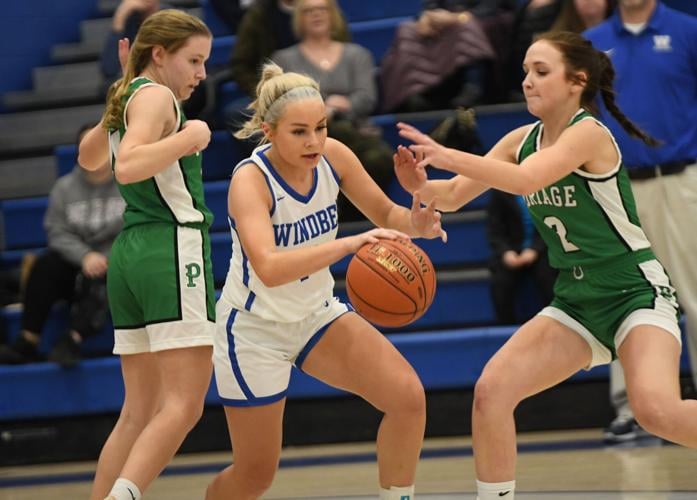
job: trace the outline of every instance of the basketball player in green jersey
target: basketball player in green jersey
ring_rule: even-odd
[[[211,32],[199,19],[179,11],[163,10],[149,17],[141,27],[128,56],[123,77],[111,87],[101,124],[91,131],[80,145],[79,163],[89,169],[110,158],[125,203],[124,228],[112,248],[108,278],[108,295],[115,331],[114,353],[120,355],[126,394],[121,415],[100,456],[90,500],[137,500],[171,459],[188,432],[199,419],[211,378],[214,314],[214,294],[208,230],[213,216],[204,203],[200,153],[210,141],[210,132],[205,122],[184,119],[179,105],[206,76],[204,64],[211,51]]]
[[[612,88],[614,73],[610,60],[579,35],[564,32],[542,35],[528,50],[524,63],[526,75],[523,85],[529,111],[541,121],[510,132],[484,157],[445,148],[407,124],[399,124],[400,134],[415,143],[408,149],[400,147],[394,161],[400,182],[409,191],[419,190],[425,202],[435,198],[437,208],[453,211],[490,187],[525,196],[536,227],[548,245],[550,264],[560,270],[552,303],[519,329],[487,364],[475,387],[473,414],[473,442],[479,500],[513,500],[515,484],[516,442],[513,411],[521,400],[563,381],[578,371],[619,358],[626,372],[628,396],[639,423],[651,433],[684,446],[697,447],[697,401],[681,401],[679,381],[680,336],[676,297],[667,275],[654,256],[639,223],[632,194],[619,150],[609,131],[590,114],[599,91],[607,109],[629,133],[649,143],[654,142],[625,117],[615,104]],[[429,165],[459,174],[449,180],[427,181],[424,166]]]

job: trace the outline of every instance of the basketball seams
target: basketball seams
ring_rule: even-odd
[[[404,325],[409,323],[416,313],[416,309],[414,312],[401,313],[382,309],[370,304],[351,286],[349,281],[347,279],[346,283],[347,289],[350,289],[357,299],[361,300],[361,307],[369,308],[375,311],[389,315],[398,317],[409,316],[409,319],[405,321]],[[401,326],[400,324],[395,326]]]
[[[346,286],[349,297],[359,313],[374,324],[389,327],[399,327],[412,323],[423,315],[431,304],[435,294],[436,282],[435,270],[429,257],[420,247],[409,240],[381,240],[377,243],[366,243],[353,256],[346,273]],[[425,275],[431,273],[430,278]]]
[[[384,269],[379,266],[373,266],[372,261],[367,260],[358,254],[356,254],[357,260],[366,266],[398,292],[409,300],[414,306],[414,313],[419,311],[418,305],[410,295],[403,290],[393,282],[386,278],[386,277],[381,271]],[[347,272],[346,281],[349,284],[348,274]],[[377,308],[376,309],[371,303],[371,307],[375,308],[376,310],[381,310]],[[361,300],[368,304],[362,297]],[[392,313],[401,315],[403,313]],[[355,287],[354,290],[355,293]]]
[[[420,263],[414,254],[405,251],[401,248],[395,245],[393,240],[386,240],[391,251],[397,252],[403,255],[412,265],[417,271],[415,274],[419,278],[424,294],[423,299],[423,303],[420,308],[417,307],[418,310],[424,310],[430,302],[430,297],[426,297],[427,289],[423,275],[421,272]],[[410,242],[405,242],[404,245],[410,244]],[[423,253],[425,252],[421,251],[419,252]]]

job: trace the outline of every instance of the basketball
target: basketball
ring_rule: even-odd
[[[346,286],[349,299],[358,313],[373,324],[386,327],[398,327],[406,325],[420,318],[432,303],[435,294],[436,284],[435,270],[427,254],[413,242],[406,240],[380,240],[379,242],[366,244],[358,250],[349,263],[346,275]]]

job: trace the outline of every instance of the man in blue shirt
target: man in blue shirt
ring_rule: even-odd
[[[693,370],[693,380],[697,379],[697,118],[697,18],[675,11],[656,0],[619,0],[617,10],[611,18],[584,33],[597,49],[605,51],[611,57],[617,76],[615,83],[617,104],[633,122],[662,142],[658,147],[652,148],[629,136],[607,112],[603,118],[617,140],[630,176],[641,223],[659,259],[668,271],[678,294],[679,301],[687,316],[687,342]],[[611,368],[611,398],[618,415],[605,432],[606,441],[617,442],[634,438],[639,429],[627,401],[624,379],[620,366],[616,361]]]

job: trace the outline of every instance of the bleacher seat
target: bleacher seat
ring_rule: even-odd
[[[339,0],[339,5],[348,23],[351,24],[356,22],[376,20],[398,17],[415,17],[421,10],[421,0],[410,0],[375,2],[361,2],[354,0]],[[215,37],[221,37],[231,35],[230,29],[219,17],[208,0],[201,0],[202,17]]]
[[[447,215],[443,222],[451,237],[447,246],[436,240],[418,241],[439,268],[436,300],[425,316],[402,330],[383,330],[418,372],[427,390],[471,387],[491,355],[508,339],[515,329],[483,327],[443,330],[445,326],[484,325],[493,322],[493,311],[489,299],[487,271],[482,267],[489,253],[484,236],[484,218],[480,210],[487,200],[486,194],[468,205],[469,211]],[[98,120],[104,107],[102,104],[0,115],[0,154],[7,160],[7,170],[29,179],[41,168],[43,184],[36,183],[36,191],[16,191],[14,198],[0,202],[3,249],[0,256],[1,268],[17,267],[26,251],[40,252],[46,244],[42,225],[50,176],[63,175],[74,167],[76,152],[75,145],[61,146],[74,140],[76,130],[86,122]],[[124,396],[118,357],[107,356],[83,361],[77,368],[65,371],[52,362],[18,366],[0,366],[0,386],[4,390],[0,403],[0,421],[118,412]],[[95,62],[111,15],[119,0],[99,0],[100,19],[85,19],[80,28],[80,43],[67,38],[51,50],[51,63],[80,63],[61,72],[42,59],[32,62],[41,93],[31,96],[27,88],[8,97],[25,110],[42,105],[59,106],[95,98],[96,92]],[[228,179],[234,165],[242,158],[239,144],[227,132],[217,131],[205,153],[203,171],[207,201],[216,216],[211,240],[217,284],[224,280],[230,254],[230,240],[226,215]],[[339,0],[348,18],[354,41],[367,47],[379,63],[392,40],[398,24],[419,13],[421,0],[366,2]],[[489,149],[504,133],[533,120],[522,104],[477,108],[478,130],[485,148]],[[401,118],[428,132],[444,117],[443,113],[402,116],[386,115],[374,117],[386,140],[394,146],[403,141],[397,136],[395,122]],[[315,398],[342,394],[294,369],[289,390],[289,398]],[[226,65],[236,39],[209,18],[208,4],[203,0],[203,14],[216,35],[209,67]],[[66,328],[67,307],[58,304],[42,334],[41,350],[45,355]],[[114,330],[108,325],[99,335],[85,340],[83,350],[88,357],[110,352]],[[0,320],[6,323],[10,339],[19,332],[21,310],[17,308],[0,309]],[[42,90],[59,86],[58,73],[84,84],[78,91],[62,88],[62,103]],[[337,276],[337,295],[346,298],[342,278],[350,256],[331,267]],[[222,85],[220,106],[242,95],[232,81]],[[388,194],[400,204],[410,205],[410,196],[393,181]],[[606,366],[575,375],[576,380],[607,379]],[[693,0],[666,0],[667,4],[697,15],[697,3]],[[524,287],[519,292],[526,295],[523,307],[530,311],[540,306]],[[195,8],[198,0],[167,0],[182,7]],[[342,234],[363,230],[364,224],[342,226]],[[212,385],[206,400],[211,406],[220,404]],[[683,374],[689,370],[685,348],[680,361]],[[433,168],[428,174],[441,179],[448,175]],[[46,159],[53,153],[58,163],[52,167]],[[74,75],[93,75],[82,80]]]
[[[4,219],[4,238],[5,248],[10,250],[46,246],[46,236],[43,227],[43,218],[46,210],[47,202],[46,197],[32,198],[0,201],[0,213]]]
[[[349,23],[360,21],[374,20],[397,17],[415,17],[420,13],[423,3],[419,0],[382,1],[374,2],[358,2],[354,0],[339,0],[339,5]]]
[[[43,355],[47,355],[62,335],[68,330],[68,309],[65,303],[59,302],[53,307],[50,320],[46,324],[41,333],[41,341],[39,345],[39,350]],[[109,321],[101,331],[93,336],[84,339],[81,348],[82,354],[88,357],[109,355],[113,347],[113,327]],[[11,307],[6,309],[0,317],[0,320],[5,319],[8,333],[8,339],[14,339],[21,329],[21,318],[22,312],[21,307]]]
[[[65,370],[52,363],[39,363],[16,366],[0,366],[0,384],[6,393],[0,400],[0,421],[6,421],[119,412],[123,400],[124,392],[119,359],[114,357],[85,360],[74,369]],[[514,327],[493,327],[388,335],[389,339],[413,366],[427,390],[434,390],[472,387],[489,359],[508,339],[514,331]],[[314,398],[335,396],[343,393],[320,382],[297,370],[292,370],[288,399]],[[581,371],[572,377],[571,381],[605,380],[608,376],[608,366],[600,366],[588,371]],[[213,382],[206,396],[206,405],[220,405]],[[689,373],[689,362],[684,349],[680,360],[682,373]]]

